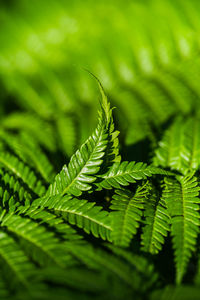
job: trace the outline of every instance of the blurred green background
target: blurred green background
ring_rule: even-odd
[[[196,0],[147,0],[139,1],[105,0],[97,1],[37,0],[33,1],[23,0],[1,1],[0,8],[0,114],[1,126],[14,131],[24,128],[37,137],[46,149],[54,152],[58,147],[65,157],[69,158],[74,151],[87,137],[95,125],[99,94],[96,83],[93,79],[84,69],[88,69],[100,79],[113,106],[117,107],[114,112],[118,127],[121,131],[122,153],[127,159],[134,146],[136,151],[138,144],[145,140],[144,148],[155,140],[155,134],[159,134],[159,130],[175,115],[199,114],[200,102],[200,62],[199,58],[200,42],[200,1]]]

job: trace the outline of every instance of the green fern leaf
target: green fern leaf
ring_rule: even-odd
[[[94,202],[89,202],[86,200],[75,199],[67,195],[63,197],[59,196],[47,197],[35,200],[32,205],[38,207],[47,208],[53,211],[61,216],[65,219],[71,224],[83,229],[87,234],[92,233],[96,237],[100,237],[105,240],[106,239],[110,240],[111,227],[110,223],[109,212],[102,210],[102,207],[96,206]]]
[[[138,186],[135,193],[133,193],[128,190],[117,190],[115,195],[113,197],[111,208],[115,212],[111,212],[112,226],[113,230],[111,235],[113,240],[114,244],[119,246],[128,247],[132,238],[136,233],[140,223],[143,215],[144,203],[148,195],[149,191],[149,186],[145,184],[142,186]]]
[[[19,132],[24,131],[41,145],[45,148],[51,151],[55,151],[56,149],[56,142],[54,130],[50,123],[46,122],[46,120],[39,118],[36,114],[32,114],[27,112],[14,112],[16,113],[12,113],[7,116],[2,120],[2,124],[3,128],[10,130],[14,130],[14,131],[18,130]]]
[[[114,163],[112,167],[110,169],[106,174],[100,175],[97,177],[99,178],[98,182],[94,184],[97,186],[98,190],[105,189],[112,189],[113,187],[119,189],[121,185],[124,186],[128,186],[130,182],[131,183],[135,183],[138,180],[145,179],[148,177],[150,177],[155,174],[168,175],[172,174],[171,173],[153,166],[149,166],[146,164],[141,162],[135,163],[137,162],[130,162],[124,161],[121,163]]]
[[[155,150],[154,164],[157,166],[167,167],[171,167],[172,169],[180,171],[185,175],[189,170],[193,169],[197,170],[200,165],[199,153],[200,153],[199,146],[200,148],[200,137],[199,133],[200,123],[199,119],[195,118],[184,119],[182,118],[177,118],[167,131],[164,134],[163,138],[159,143],[159,147]]]
[[[135,254],[127,250],[120,247],[115,246],[112,244],[107,244],[106,246],[115,254],[120,257],[121,257],[126,261],[140,274],[141,274],[141,280],[139,283],[139,288],[142,290],[146,290],[154,284],[158,279],[158,275],[155,271],[154,265],[143,256]]]
[[[25,185],[27,185],[32,192],[33,192],[37,195],[40,196],[44,195],[46,189],[42,183],[36,176],[32,170],[15,156],[6,152],[1,152],[0,155],[0,163],[4,168],[10,172],[17,178],[23,181]]]
[[[47,225],[49,229],[56,233],[56,236],[62,239],[69,240],[79,240],[83,238],[78,234],[74,228],[73,228],[68,224],[66,224],[65,220],[51,212],[38,207],[33,205],[31,206],[25,205],[27,206],[22,206],[18,208],[17,209],[17,213],[23,216],[26,216],[31,217],[29,218],[38,222],[42,225],[42,224]]]
[[[102,86],[99,80],[93,75],[98,82],[99,88],[101,93],[102,99],[101,103],[102,109],[105,113],[107,120],[108,136],[107,140],[108,140],[107,148],[106,146],[104,161],[101,168],[105,174],[105,170],[115,162],[119,162],[121,161],[121,157],[119,154],[119,141],[118,139],[119,131],[115,131],[114,121],[113,120],[112,111],[110,108],[110,104]]]
[[[53,168],[51,164],[48,160],[46,156],[40,148],[34,138],[33,138],[29,135],[25,131],[20,133],[20,137],[18,134],[17,136],[13,134],[7,132],[1,131],[0,133],[0,137],[6,144],[15,155],[19,157],[25,164],[27,164],[41,174],[41,175],[46,182],[50,182],[54,174],[53,173]]]
[[[144,212],[145,220],[145,226],[143,227],[142,242],[142,250],[149,252],[153,254],[157,254],[162,248],[162,246],[164,243],[164,237],[166,237],[170,229],[169,222],[169,217],[164,200],[159,196],[161,195],[157,195],[154,187],[153,192],[149,198],[145,203],[145,208]]]
[[[32,194],[30,189],[29,188],[24,186],[23,182],[19,181],[21,180],[16,180],[16,178],[12,175],[6,172],[3,172],[3,170],[0,170],[0,191],[1,203],[2,207],[5,207],[8,203],[10,208],[10,201],[11,203],[13,199],[15,203],[20,202],[24,202],[27,206],[31,201],[32,197],[31,194]]]
[[[169,179],[165,178],[165,189],[163,193],[163,198],[167,205],[169,214],[171,218],[171,222],[172,226],[171,231],[173,238],[173,245],[175,254],[176,272],[176,282],[180,284],[184,275],[186,271],[187,265],[192,254],[196,248],[196,244],[197,236],[199,232],[199,227],[200,223],[199,218],[199,207],[200,199],[198,198],[200,189],[198,185],[197,178],[191,175],[184,176],[177,177],[177,180]]]
[[[103,169],[107,168],[109,163],[112,163],[112,161],[118,161],[121,159],[118,155],[119,151],[118,146],[118,132],[114,131],[114,125],[112,117],[112,110],[110,109],[110,105],[99,81],[98,81],[100,89],[102,96],[102,100],[100,101],[101,107],[100,115],[99,119],[99,123],[95,131],[81,147],[72,157],[69,163],[68,167],[64,166],[60,174],[57,175],[53,184],[51,184],[47,192],[47,196],[50,196],[60,194],[71,194],[76,196],[80,196],[83,191],[87,191],[91,189],[91,185],[96,179],[96,175],[99,171],[103,162]],[[105,156],[104,160],[101,159]]]
[[[67,245],[67,247],[68,251],[74,256],[80,260],[87,266],[95,270],[106,271],[118,277],[127,284],[132,287],[134,286],[134,274],[128,265],[123,262],[123,261],[102,249],[93,247],[89,244],[84,243],[83,245],[79,245],[71,243]]]
[[[28,287],[28,281],[35,271],[35,267],[34,266],[28,259],[28,258],[20,248],[16,241],[5,232],[1,230],[0,233],[0,253],[1,269],[4,275],[5,280],[7,280],[12,288],[16,288],[15,284],[19,284],[21,287],[26,288]],[[10,278],[12,278],[12,282],[10,282]]]
[[[64,154],[66,154],[69,158],[73,154],[76,149],[77,135],[76,128],[76,124],[74,118],[74,117],[66,115],[62,114],[64,115],[59,114],[59,116],[57,119],[56,124],[59,136],[60,137],[61,145]]]
[[[29,218],[25,218],[21,216],[11,213],[7,213],[3,218],[1,222],[1,226],[7,230],[11,234],[12,234],[18,238],[25,252],[29,256],[37,263],[38,263],[42,266],[46,266],[52,263],[58,265],[59,267],[63,267],[67,258],[66,253],[64,249],[64,244],[63,246],[59,245],[59,240],[55,237],[53,232],[47,230],[44,226],[40,225]]]
[[[60,194],[71,194],[79,197],[82,193],[82,191],[86,191],[91,189],[91,183],[96,180],[95,174],[99,171],[99,168],[102,163],[102,158],[104,155],[104,151],[106,147],[107,141],[107,135],[105,132],[105,127],[100,120],[100,123],[97,128],[94,134],[87,140],[85,144],[81,146],[81,149],[76,152],[72,157],[68,166],[69,167],[64,166],[62,170],[56,177],[54,183],[51,184],[47,192],[47,196],[50,196]]]

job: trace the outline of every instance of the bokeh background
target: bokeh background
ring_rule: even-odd
[[[99,94],[96,82],[85,69],[95,74],[102,83],[112,105],[116,107],[114,113],[118,128],[121,132],[122,155],[128,160],[134,147],[135,160],[145,160],[145,150],[150,143],[154,144],[155,136],[167,123],[173,116],[178,114],[187,115],[192,113],[199,114],[200,100],[200,61],[199,57],[200,43],[200,0],[145,0],[141,1],[103,0],[99,1],[87,0],[83,1],[79,0],[70,1],[66,0],[39,0],[31,1],[25,0],[9,1],[0,1],[0,118],[1,126],[16,131],[26,127],[30,134],[35,135],[47,150],[54,151],[58,146],[64,157],[70,157],[74,151],[87,137],[93,129],[96,123],[96,114]],[[143,144],[144,152],[140,151]]]

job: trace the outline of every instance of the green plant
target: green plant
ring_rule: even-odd
[[[104,0],[95,2],[91,0],[81,1],[52,0],[34,1],[20,0],[16,1],[2,1],[0,5],[1,30],[0,35],[0,245],[0,299],[24,300],[29,299],[126,299],[151,300],[162,299],[187,300],[200,299],[199,216],[200,118],[199,59],[200,1],[164,0],[124,1]],[[101,96],[99,113],[97,118],[96,86],[82,67],[92,70],[102,82],[111,103],[111,106],[98,79]]]
[[[122,161],[119,152],[118,131],[115,130],[111,107],[100,83],[101,97],[98,124],[93,133],[54,178],[54,167],[38,142],[37,137],[31,137],[21,130],[18,134],[5,129],[1,131],[1,149],[0,154],[1,176],[0,254],[1,268],[0,292],[3,299],[55,299],[77,298],[94,299],[133,299],[153,299],[159,295],[159,290],[175,282],[179,287],[182,282],[190,283],[187,278],[188,267],[191,257],[198,253],[197,239],[199,230],[199,184],[195,173],[199,166],[198,155],[198,130],[191,136],[190,126],[198,126],[198,119],[190,119],[180,127],[181,119],[175,121],[166,132],[155,151],[151,164]],[[168,270],[158,265],[167,258],[169,266],[174,267],[173,259],[168,252],[173,247],[175,269],[172,273],[175,278],[169,278]],[[168,232],[172,237],[171,242],[165,245],[165,238],[169,239]],[[176,134],[181,128],[182,134]],[[161,251],[164,246],[166,251]],[[42,133],[38,131],[38,137]]]

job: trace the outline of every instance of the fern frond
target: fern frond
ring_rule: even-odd
[[[28,287],[28,281],[35,272],[35,268],[33,264],[30,262],[28,258],[20,248],[16,241],[5,232],[1,230],[0,233],[0,253],[1,269],[4,277],[10,285],[10,288],[15,289],[17,284],[21,285],[21,287],[26,288]],[[11,283],[10,278],[12,278],[12,282]]]
[[[82,192],[91,189],[91,183],[95,181],[95,174],[99,171],[99,167],[102,163],[102,159],[107,142],[107,136],[105,133],[105,129],[104,125],[100,123],[97,128],[94,134],[87,140],[85,144],[81,146],[81,149],[76,152],[72,157],[68,166],[65,165],[60,173],[56,177],[54,182],[50,186],[47,192],[47,196],[50,196],[60,194],[64,195],[68,193],[77,196],[81,196]]]
[[[30,78],[26,77],[25,77],[19,73],[18,72],[17,80],[15,80],[11,75],[10,80],[10,86],[11,90],[14,90],[17,95],[18,95],[17,100],[19,104],[29,110],[38,115],[42,118],[48,118],[53,115],[53,112],[55,108],[55,104],[52,98],[47,96],[42,97],[40,93],[34,87],[31,83],[31,82]],[[23,93],[22,90],[22,86],[23,88]]]
[[[1,227],[6,229],[8,233],[12,234],[17,237],[25,252],[29,256],[37,263],[43,266],[53,263],[62,268],[65,264],[65,260],[67,260],[67,256],[64,250],[64,246],[59,245],[59,240],[55,237],[53,232],[49,231],[43,226],[33,221],[29,218],[24,218],[18,215],[11,213],[7,213],[3,218],[1,222]]]
[[[143,256],[135,254],[131,252],[120,247],[115,246],[111,244],[107,244],[106,246],[116,255],[122,258],[132,266],[141,276],[141,280],[138,287],[142,290],[145,290],[152,286],[158,279],[158,275],[155,271],[154,265]],[[142,287],[140,286],[143,285]]]
[[[43,146],[47,149],[51,151],[55,151],[56,149],[56,144],[55,133],[53,128],[52,125],[43,119],[39,118],[36,114],[32,114],[27,112],[18,112],[7,115],[2,121],[2,125],[4,129],[10,130],[25,131],[36,140],[39,144]]]
[[[115,162],[119,162],[121,161],[121,157],[119,154],[119,141],[118,139],[119,131],[115,131],[115,128],[113,118],[112,111],[110,108],[110,104],[107,97],[105,93],[102,85],[99,80],[95,77],[95,78],[98,82],[99,88],[101,93],[102,99],[101,103],[102,109],[105,113],[107,121],[107,130],[108,134],[107,141],[108,139],[107,148],[106,146],[104,161],[101,168],[104,172],[105,174],[105,170]]]
[[[30,136],[26,131],[22,132],[21,132],[19,141],[20,145],[19,146],[22,151],[27,157],[25,162],[27,163],[35,169],[47,183],[51,182],[55,175],[54,169],[52,164],[39,146],[35,139],[31,137]]]
[[[123,261],[109,253],[99,248],[95,248],[93,247],[89,244],[84,243],[83,245],[76,245],[78,244],[73,245],[73,243],[71,243],[67,245],[67,250],[74,256],[80,260],[87,266],[95,270],[99,270],[100,271],[105,270],[114,275],[118,277],[124,282],[130,286],[133,287],[134,285],[134,281],[133,276],[134,274],[127,264],[126,265]]]
[[[29,167],[30,166],[26,165],[15,156],[11,154],[8,153],[10,152],[1,152],[0,155],[0,164],[7,170],[17,178],[23,181],[36,195],[40,196],[44,195],[46,189],[43,185],[43,183],[39,180],[38,179],[34,173]]]
[[[1,198],[0,204],[1,208],[5,208],[7,205],[9,208],[14,207],[15,210],[15,205],[18,201],[18,196],[17,198],[15,194],[13,194],[12,188],[10,189],[4,181],[3,179],[4,175],[3,172],[0,172],[1,173],[0,186],[0,200]],[[14,181],[15,187],[17,187],[17,192],[18,192],[20,188],[19,183]],[[5,177],[6,178],[10,179],[10,177],[7,173]],[[22,189],[22,200],[23,198],[24,191],[22,187]],[[13,177],[11,177],[11,182],[14,182],[12,181]],[[29,199],[31,199],[30,197]]]
[[[132,238],[136,233],[142,218],[144,206],[144,203],[148,195],[149,191],[149,187],[146,183],[145,185],[137,187],[135,193],[131,192],[128,190],[117,190],[115,194],[111,203],[111,210],[114,210],[114,212],[111,212],[112,228],[113,230],[111,236],[115,245],[126,247],[128,247]]]
[[[86,200],[75,199],[67,195],[63,197],[59,196],[46,197],[35,200],[32,205],[38,207],[47,208],[53,211],[61,216],[65,219],[71,224],[83,229],[87,234],[92,233],[96,237],[100,237],[105,240],[106,239],[110,240],[110,234],[112,229],[110,223],[109,213],[104,210],[100,206],[96,206],[94,202],[89,202]]]
[[[0,133],[0,137],[6,144],[10,149],[17,156],[23,161],[31,167],[35,169],[39,173],[40,173],[46,182],[50,182],[54,174],[53,173],[53,168],[51,164],[35,140],[35,139],[25,132],[25,131],[20,133],[20,135],[15,135],[8,132],[1,131]]]
[[[184,164],[186,160],[185,158],[185,154],[183,146],[183,127],[182,120],[179,118],[175,120],[175,121],[165,133],[163,137],[163,138],[159,144],[159,148],[155,150],[154,164],[157,166],[170,167],[173,169],[178,169],[178,170],[182,169],[182,165],[184,168]]]
[[[177,118],[165,133],[162,139],[159,143],[159,147],[155,150],[154,164],[157,166],[167,167],[171,167],[172,169],[180,171],[185,175],[191,169],[197,170],[200,165],[199,153],[200,139],[199,130],[200,126],[200,122],[198,118],[191,118],[185,119],[181,118]]]
[[[10,209],[11,207],[10,203],[11,204],[15,204],[12,202],[14,200],[15,203],[18,202],[23,202],[27,205],[29,204],[32,198],[30,189],[25,187],[23,183],[19,180],[17,180],[14,176],[9,174],[8,172],[4,172],[3,170],[0,170],[0,191],[1,203],[2,207],[5,207],[8,202]]]
[[[56,124],[57,128],[61,143],[61,147],[62,149],[64,154],[66,154],[69,158],[73,154],[76,149],[77,135],[76,128],[76,124],[73,116],[63,115],[60,114],[56,121]]]
[[[58,285],[62,284],[74,289],[83,293],[88,293],[88,292],[92,293],[99,292],[105,293],[106,289],[107,287],[108,289],[108,279],[105,275],[92,270],[86,268],[81,265],[76,265],[78,266],[73,266],[68,268],[67,270],[53,268],[46,268],[43,270],[41,272],[45,279],[49,282],[53,284],[57,283]]]
[[[96,179],[95,175],[97,174],[103,161],[102,159],[105,154],[106,148],[108,141],[108,134],[109,132],[108,127],[112,124],[111,120],[112,116],[112,111],[110,108],[110,104],[107,99],[104,93],[101,85],[98,81],[102,95],[102,98],[100,102],[101,106],[101,110],[99,114],[99,122],[97,127],[95,131],[81,147],[72,157],[69,163],[68,167],[64,166],[60,174],[57,175],[53,184],[51,184],[47,192],[47,196],[50,196],[58,194],[71,194],[76,196],[80,196],[83,191],[87,191],[91,189],[91,183],[95,181]],[[115,143],[116,138],[112,136],[112,142]],[[116,148],[111,151],[117,155]],[[113,131],[113,127],[111,130]]]
[[[69,241],[79,240],[83,238],[77,233],[75,229],[65,222],[65,220],[51,212],[43,209],[43,207],[39,208],[39,207],[33,205],[31,206],[26,205],[18,208],[17,209],[17,214],[27,217],[27,216],[31,219],[37,221],[38,223],[42,225],[42,224],[47,225],[49,229],[56,233],[56,236],[61,238],[65,240],[71,240]]]
[[[163,243],[164,245],[164,239],[167,235],[169,230],[170,230],[169,221],[169,216],[167,210],[166,205],[164,201],[160,196],[161,195],[157,194],[155,188],[154,188],[149,198],[145,203],[145,208],[144,212],[145,222],[144,220],[145,225],[143,228],[143,232],[141,237],[142,239],[142,250],[149,252],[152,254],[157,254],[162,248]]]
[[[200,199],[198,198],[200,189],[198,185],[197,178],[191,175],[181,176],[177,177],[177,180],[169,179],[165,178],[165,188],[163,194],[163,198],[166,203],[171,220],[171,231],[173,239],[173,243],[175,259],[176,267],[176,282],[180,284],[185,273],[189,260],[191,256],[194,252],[196,248],[196,244],[197,236],[199,232],[199,227],[200,223],[199,218],[199,207]]]
[[[105,189],[112,189],[113,187],[119,189],[121,185],[123,186],[127,186],[131,183],[135,183],[138,180],[145,179],[148,177],[150,177],[155,174],[167,175],[171,175],[172,173],[166,171],[155,167],[150,165],[149,166],[145,163],[139,162],[137,163],[133,161],[133,162],[124,161],[121,163],[114,163],[113,165],[106,174],[100,175],[98,177],[98,182],[95,182],[96,187],[97,185],[98,190]]]

